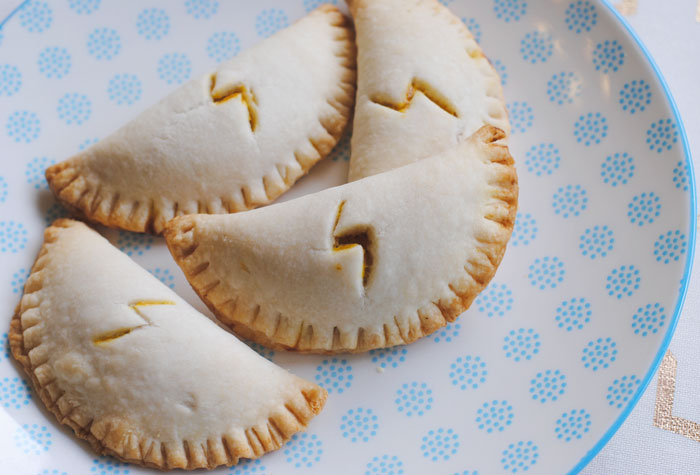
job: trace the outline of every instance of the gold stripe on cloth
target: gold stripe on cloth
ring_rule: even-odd
[[[635,14],[637,10],[638,0],[623,0],[618,2],[615,6],[621,14],[626,16],[630,16]]]
[[[654,419],[653,423],[656,427],[673,432],[696,441],[700,442],[700,424],[680,417],[673,416],[673,409],[675,393],[675,388],[677,368],[677,361],[674,355],[668,350],[662,361],[658,374],[658,380]]]

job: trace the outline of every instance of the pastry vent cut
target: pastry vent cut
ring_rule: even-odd
[[[146,306],[165,305],[175,305],[176,302],[159,300],[149,300],[145,301],[138,301],[135,303],[128,306],[146,322],[144,324],[135,326],[133,327],[121,328],[102,333],[93,337],[93,343],[96,345],[100,345],[111,342],[129,334],[136,330],[150,326],[153,324],[144,313],[141,312],[140,307]]]
[[[333,231],[334,242],[333,251],[340,252],[359,246],[363,252],[363,262],[361,276],[364,288],[368,286],[372,264],[374,260],[372,250],[374,240],[372,232],[370,228],[360,227],[355,227],[339,234],[336,231],[346,201],[342,201],[338,208],[336,219]]]
[[[243,84],[239,84],[229,87],[222,91],[216,91],[216,82],[217,76],[215,72],[211,77],[210,94],[214,103],[221,104],[233,99],[239,99],[246,108],[248,113],[249,123],[252,131],[255,132],[258,123],[257,112],[257,100],[252,90],[248,88]]]
[[[370,100],[379,105],[401,112],[406,112],[409,108],[416,94],[420,92],[428,99],[447,113],[455,117],[459,117],[456,108],[447,97],[426,81],[421,80],[417,78],[413,78],[407,89],[404,102],[397,103],[381,95],[374,95]]]

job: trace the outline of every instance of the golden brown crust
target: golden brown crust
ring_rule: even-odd
[[[355,99],[356,77],[356,53],[354,31],[351,21],[333,5],[322,5],[317,10],[329,16],[331,25],[338,30],[334,38],[337,43],[336,54],[344,70],[334,94],[326,99],[332,111],[318,117],[321,132],[308,138],[309,146],[293,151],[290,156],[279,157],[278,162],[271,166],[268,172],[259,178],[264,193],[255,195],[251,191],[252,181],[235,192],[233,197],[213,196],[208,200],[176,201],[169,205],[163,205],[148,197],[138,200],[121,196],[118,190],[108,189],[109,185],[90,180],[84,175],[80,165],[80,158],[72,158],[51,166],[45,172],[47,181],[57,200],[73,214],[84,219],[107,226],[137,232],[162,233],[166,223],[174,217],[195,213],[219,214],[245,211],[270,203],[284,193],[316,163],[327,156],[340,139],[346,126],[351,118]]]
[[[41,301],[41,271],[45,264],[51,243],[56,240],[61,229],[76,225],[76,221],[68,219],[57,219],[45,232],[45,241],[32,268],[22,299],[16,308],[10,324],[9,343],[12,355],[20,364],[29,377],[36,392],[48,410],[54,414],[59,422],[72,428],[77,436],[88,441],[96,452],[113,456],[124,461],[162,470],[181,468],[189,470],[203,468],[211,469],[221,465],[231,466],[237,464],[240,458],[257,458],[269,451],[278,449],[296,433],[305,428],[311,419],[319,413],[325,404],[327,393],[324,389],[310,383],[302,389],[297,397],[275,412],[267,420],[244,430],[242,435],[224,434],[219,438],[211,438],[204,441],[184,441],[178,446],[154,440],[144,440],[139,437],[138,429],[131,426],[127,420],[117,417],[98,419],[93,417],[68,398],[57,383],[51,366],[46,363],[48,355],[37,355],[31,351],[39,346],[41,338],[41,317],[39,308]],[[27,312],[34,312],[31,316],[25,315],[32,324],[23,329],[22,316]]]
[[[317,353],[362,352],[377,348],[410,343],[443,327],[469,308],[474,299],[488,284],[494,275],[502,259],[514,225],[517,208],[518,190],[517,174],[508,147],[501,143],[506,133],[494,127],[485,126],[474,134],[487,150],[490,164],[497,172],[491,183],[494,187],[493,196],[499,202],[498,206],[488,210],[484,218],[499,224],[499,232],[486,236],[476,236],[480,243],[479,252],[464,265],[465,273],[462,278],[448,283],[451,293],[449,297],[436,297],[432,303],[416,310],[414,318],[392,319],[392,324],[385,324],[380,332],[367,328],[359,328],[354,336],[335,334],[331,350],[320,349],[315,345],[313,327],[300,321],[291,321],[284,315],[277,315],[273,326],[265,324],[266,316],[261,314],[261,302],[254,302],[239,292],[213,271],[208,260],[197,253],[198,244],[195,232],[195,217],[184,216],[171,221],[164,232],[168,248],[195,291],[221,322],[243,337],[269,347],[302,352]]]

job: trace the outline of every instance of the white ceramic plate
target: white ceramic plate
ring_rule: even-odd
[[[457,0],[445,2],[468,24],[503,77],[513,125],[512,150],[517,162],[521,186],[519,219],[508,251],[494,282],[456,323],[413,345],[356,356],[323,357],[294,355],[256,348],[269,359],[324,386],[331,393],[326,408],[307,430],[282,449],[255,462],[215,471],[222,474],[339,473],[398,474],[559,473],[580,471],[618,428],[647,384],[669,342],[683,300],[695,237],[694,184],[684,133],[668,91],[647,54],[608,5],[591,0]],[[0,326],[6,328],[47,223],[64,213],[47,190],[42,169],[104,136],[188,79],[276,31],[319,4],[319,0],[265,0],[257,2],[202,0],[123,2],[100,0],[30,0],[0,28],[0,298],[4,316]],[[142,469],[93,455],[37,403],[23,376],[6,351],[0,353],[0,457],[3,473],[119,475],[145,473]],[[104,230],[112,242],[204,311],[159,238]],[[345,181],[349,153],[347,137],[333,154],[283,198],[287,199]]]

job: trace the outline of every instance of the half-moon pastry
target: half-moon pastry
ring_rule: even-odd
[[[351,181],[392,169],[438,153],[455,146],[460,136],[467,137],[484,125],[491,125],[508,133],[510,129],[500,78],[462,21],[436,0],[347,0],[355,23],[358,54],[358,86],[354,117],[349,177]]]
[[[108,243],[104,238],[80,222],[61,219],[45,230],[45,240],[26,284],[24,294],[12,321],[9,335],[11,352],[29,375],[41,400],[60,422],[70,426],[78,437],[88,440],[96,451],[113,455],[126,461],[162,469],[179,468],[194,469],[236,464],[241,457],[255,458],[284,444],[296,432],[302,430],[323,407],[327,391],[274,365],[190,306],[165,285]]]
[[[65,206],[93,221],[133,231],[160,233],[167,221],[178,215],[193,213],[223,213],[247,210],[270,202],[285,191],[334,147],[350,117],[355,91],[355,52],[352,29],[347,19],[333,6],[324,5],[285,29],[218,67],[215,72],[201,76],[185,84],[106,138],[72,158],[48,168],[46,175],[52,191]]]
[[[310,352],[366,351],[375,348],[409,343],[444,326],[464,311],[492,278],[502,258],[514,222],[518,193],[516,173],[507,147],[499,143],[505,133],[488,125],[446,152],[382,174],[253,211],[228,215],[189,215],[170,221],[164,233],[170,250],[196,292],[223,323],[241,335],[266,345]]]

